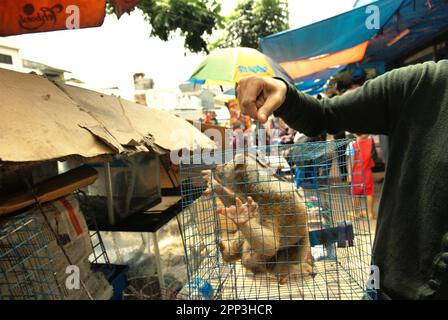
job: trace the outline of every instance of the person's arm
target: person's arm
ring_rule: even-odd
[[[288,84],[288,92],[284,104],[273,114],[284,119],[288,125],[310,136],[314,136],[326,131],[333,134],[345,130],[358,133],[381,134],[390,134],[393,130],[395,124],[407,102],[418,88],[421,79],[425,73],[426,65],[416,65],[395,70],[368,82],[362,87],[356,90],[331,99],[318,100],[297,90],[293,85]]]
[[[347,93],[343,96],[320,101],[306,94],[299,92],[296,88],[282,80],[253,76],[241,80],[237,88],[237,93],[241,103],[242,111],[263,123],[265,123],[271,114],[281,117],[290,127],[310,136],[316,136],[323,132],[335,133],[342,130],[361,133],[380,134],[391,134],[408,101],[412,102],[414,95],[430,90],[444,74],[435,62],[431,62],[395,70],[368,82],[362,87],[355,91]]]

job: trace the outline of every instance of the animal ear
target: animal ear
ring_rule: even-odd
[[[245,163],[236,163],[235,166],[235,170],[236,172],[240,171],[244,171],[246,168],[247,167]]]

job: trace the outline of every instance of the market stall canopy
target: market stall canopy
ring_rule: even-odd
[[[389,63],[438,37],[448,30],[448,2],[443,0],[360,0],[355,3],[355,9],[335,17],[298,29],[284,32],[264,38],[261,42],[261,48],[264,53],[270,56],[284,68],[294,79],[298,88],[310,94],[316,94],[326,90],[324,85],[331,76],[342,70],[350,63]],[[366,27],[366,20],[373,12],[369,5],[375,5],[380,15],[380,29],[370,29]]]
[[[367,62],[379,62],[390,63],[408,53],[410,53],[419,47],[425,45],[438,37],[443,33],[448,32],[448,2],[445,0],[407,0],[400,8],[399,13],[396,19],[391,19],[384,27],[381,33],[376,37],[370,40],[364,61]]]
[[[261,39],[260,46],[262,51],[280,65],[299,85],[310,87],[311,83],[304,83],[303,78],[332,69],[336,69],[341,66],[360,61],[364,58],[368,43],[393,16],[404,2],[397,0],[379,0],[374,2],[378,9],[379,15],[379,26],[368,27],[369,18],[374,12],[367,9],[371,3],[342,14],[301,28],[280,33]]]
[[[148,108],[123,99],[80,88],[52,82],[40,76],[0,69],[0,110],[2,117],[0,124],[0,164],[14,164],[67,159],[71,157],[79,157],[85,159],[99,158],[103,156],[152,150],[158,153],[165,153],[171,150],[190,149],[212,149],[216,144],[187,122],[167,112]]]
[[[260,46],[263,52],[278,63],[300,61],[346,50],[357,46],[372,38],[379,30],[375,28],[368,28],[365,23],[370,14],[365,12],[367,7],[363,6],[337,16],[294,30],[287,31],[266,37],[261,40]],[[380,26],[384,26],[396,12],[401,5],[403,1],[395,0],[379,0],[374,4],[380,8]]]
[[[2,0],[0,3],[0,36],[6,36],[49,31],[95,27],[102,26],[106,13],[106,0],[60,0],[56,1],[52,0]],[[138,4],[142,0],[112,0],[111,2],[118,17],[130,9]]]

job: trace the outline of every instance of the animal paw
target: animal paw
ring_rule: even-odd
[[[246,224],[249,220],[258,216],[258,205],[254,201],[252,197],[248,197],[247,203],[243,204],[239,198],[236,199],[236,205],[228,208],[218,208],[217,211],[220,214],[229,218],[237,225],[242,225]]]
[[[302,264],[290,266],[287,274],[283,273],[279,274],[277,274],[277,279],[279,284],[282,285],[286,285],[290,280],[297,281],[301,279],[305,279],[314,278],[316,275],[313,268],[311,264],[305,263],[300,263]]]
[[[223,260],[228,263],[235,262],[241,259],[242,257],[242,245],[241,240],[230,240],[226,239],[228,240],[223,240],[219,242],[219,248],[221,252]]]
[[[312,277],[313,279],[316,275],[316,274],[312,265],[307,263],[302,263],[300,264],[301,276],[304,278]]]
[[[201,172],[203,182],[208,186],[204,192],[205,197],[206,196],[210,196],[213,190],[214,192],[219,191],[222,189],[222,185],[215,179],[213,178],[212,171],[210,170],[205,170]]]

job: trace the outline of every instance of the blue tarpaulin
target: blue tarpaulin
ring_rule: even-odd
[[[332,18],[298,29],[287,31],[267,37],[261,40],[261,50],[266,54],[271,57],[278,63],[308,59],[322,55],[338,52],[354,46],[369,39],[369,45],[363,63],[386,63],[391,62],[407,53],[428,42],[448,30],[448,2],[444,0],[360,0],[355,3],[356,9]],[[345,67],[343,64],[300,79],[295,79],[297,87],[311,94],[316,94],[324,90],[322,86],[328,78]],[[366,8],[372,4],[379,6],[381,15],[381,30],[369,30],[365,24],[367,15]],[[396,39],[406,29],[407,34],[391,45],[392,40]]]
[[[340,66],[323,71],[304,78],[300,79],[300,81],[296,83],[296,86],[302,91],[309,94],[314,95],[321,93],[326,90],[325,85],[330,77],[335,74],[343,70],[347,66],[343,65],[345,66]]]
[[[355,46],[370,39],[378,33],[379,29],[370,29],[366,27],[366,21],[370,14],[366,12],[366,6],[364,6],[329,19],[321,21],[299,29],[291,30],[280,33],[261,39],[260,45],[261,51],[272,58],[278,63],[301,60],[319,56],[325,54],[333,53],[347,49]],[[374,3],[380,8],[380,27],[387,23],[403,2],[399,0],[379,0]]]
[[[378,1],[376,0],[357,0],[354,5],[354,8],[356,8],[368,5],[372,3]]]
[[[421,46],[426,45],[443,33],[448,31],[448,1],[444,0],[407,0],[404,5],[400,8],[399,12],[383,29],[380,35],[370,40],[369,46],[365,57],[365,61],[377,62],[379,61],[387,63],[392,62],[406,54],[411,52]],[[409,29],[409,33],[404,37],[392,45],[387,45],[406,29]]]

